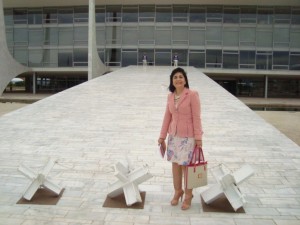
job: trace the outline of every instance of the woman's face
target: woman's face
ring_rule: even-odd
[[[184,87],[186,83],[184,75],[180,72],[178,72],[174,74],[173,79],[173,84],[176,89],[180,89],[184,88]]]

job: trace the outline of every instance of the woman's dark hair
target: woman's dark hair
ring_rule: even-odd
[[[169,91],[173,93],[175,90],[176,89],[173,84],[173,77],[176,73],[180,72],[178,73],[182,73],[185,79],[186,83],[184,87],[189,88],[188,80],[187,75],[184,69],[183,69],[179,67],[178,67],[174,69],[171,74],[170,77]]]

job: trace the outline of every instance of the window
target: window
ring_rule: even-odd
[[[112,6],[107,6],[106,9],[106,22],[121,22],[121,6],[119,5],[114,5]]]
[[[77,27],[74,27],[74,44],[77,45],[87,45],[88,41],[88,27],[86,26],[81,26]]]
[[[172,10],[171,6],[163,6],[157,5],[156,8],[156,22],[170,22],[172,21],[171,17],[172,19]]]
[[[275,7],[274,23],[277,24],[290,24],[291,16],[291,11],[290,7]]]
[[[188,20],[188,7],[189,9],[188,5],[174,5],[173,8],[173,22],[187,22]]]
[[[172,44],[175,45],[185,45],[185,47],[188,43],[188,27],[186,26],[173,26],[172,29]]]
[[[14,24],[26,24],[28,23],[27,10],[25,9],[15,9],[14,8],[13,13]]]
[[[242,78],[237,81],[237,96],[242,97],[242,96],[249,97],[249,96],[254,97],[263,97],[264,95],[265,85],[264,78]]]
[[[29,29],[29,33],[28,31],[29,37],[29,46],[42,46],[44,43],[44,33],[43,29]]]
[[[153,5],[139,5],[139,22],[154,22],[155,20],[155,6]]]
[[[240,10],[241,10],[241,16],[240,14],[241,23],[248,23],[246,24],[253,23],[251,24],[255,23],[256,25],[256,18],[257,20],[256,11],[256,7],[248,6],[250,7],[244,6],[246,7],[242,6]]]
[[[59,28],[59,45],[62,46],[72,46],[74,45],[73,28],[71,27],[69,28]]]
[[[273,47],[273,37],[272,30],[270,29],[257,29],[256,36],[256,46],[259,47]]]
[[[290,55],[290,70],[300,70],[300,52],[291,52]]]
[[[222,66],[222,50],[206,50],[206,68],[221,68]]]
[[[155,34],[154,27],[152,26],[139,26],[139,32],[138,30],[139,36],[138,35],[139,43],[139,44],[146,45],[154,45],[155,41],[154,39]]]
[[[5,24],[6,26],[10,26],[13,25],[14,22],[13,17],[13,11],[9,9],[4,9],[4,16]]]
[[[105,59],[106,65],[111,66],[121,66],[121,50],[117,48],[106,48],[105,56],[106,60]]]
[[[138,27],[134,26],[130,27],[126,26],[126,28],[124,25],[122,32],[122,45],[136,45],[138,41]]]
[[[48,24],[57,23],[57,9],[53,8],[44,8],[43,11],[43,22],[44,24]]]
[[[156,27],[155,34],[155,44],[158,45],[171,45],[171,27]]]
[[[290,32],[289,28],[273,28],[273,35],[274,47],[289,47],[290,36]]]
[[[223,18],[222,10],[222,6],[208,6],[207,9],[207,16],[206,21],[209,22],[222,22],[222,16]]]
[[[97,27],[96,34],[96,41],[97,45],[99,45],[104,46],[105,44],[105,28],[103,27]]]
[[[58,50],[56,49],[43,49],[43,65],[47,67],[57,67],[58,65]]]
[[[31,9],[29,10],[28,11],[28,24],[42,24],[43,19],[42,14],[42,9]]]
[[[119,26],[106,26],[106,44],[121,44],[121,27]]]
[[[74,49],[74,61],[73,65],[76,66],[88,66],[88,49],[84,48],[77,48],[79,49]]]
[[[73,50],[71,49],[60,49],[58,53],[58,67],[73,67]]]
[[[17,45],[28,45],[28,32],[27,28],[14,28],[14,44]]]
[[[293,48],[300,48],[300,29],[291,29],[290,34],[290,47]]]
[[[240,30],[240,46],[255,46],[256,38],[256,31],[254,27],[241,27]]]
[[[96,24],[97,23],[104,23],[105,21],[105,8],[103,7],[97,7],[95,11]]]
[[[171,65],[171,50],[169,49],[157,49],[155,52],[155,65]]]
[[[291,23],[295,25],[299,25],[300,23],[300,8],[292,8]]]
[[[276,51],[274,52],[273,53],[273,69],[288,69],[289,61],[289,52],[285,51]]]
[[[255,55],[256,57],[255,51],[245,50],[241,50],[240,53],[240,64],[239,68],[244,69],[255,69]]]
[[[205,27],[190,27],[189,34],[189,45],[192,46],[205,46],[205,38],[206,34]]]
[[[138,6],[123,6],[122,21],[123,22],[138,22]]]
[[[256,69],[267,70],[271,70],[272,68],[272,52],[270,52],[258,51],[256,54]]]
[[[239,29],[235,27],[223,27],[223,46],[239,46]]]
[[[20,63],[26,66],[28,65],[28,50],[24,48],[16,48],[15,46],[14,51],[14,58]]]
[[[211,26],[206,28],[206,44],[209,45],[222,45],[222,27],[220,26]]]
[[[231,23],[238,24],[240,20],[239,12],[239,8],[237,7],[225,7],[224,10],[224,17],[223,19],[224,23]]]
[[[38,67],[42,66],[43,51],[42,49],[39,49],[35,50],[29,50],[29,66],[34,67]]]
[[[273,8],[258,8],[257,21],[258,24],[272,24],[273,22]]]
[[[9,28],[6,28],[6,40],[8,47],[13,46],[14,44],[14,40],[13,29]]]
[[[190,16],[189,21],[192,23],[205,23],[206,21],[206,9],[203,7],[199,6],[195,6],[191,5],[190,7],[190,11],[189,16]]]
[[[77,23],[87,23],[88,21],[88,8],[86,7],[79,7],[77,8],[78,7],[74,8],[74,22]]]
[[[137,49],[124,49],[122,52],[122,67],[125,67],[131,65],[137,65]]]
[[[239,66],[238,58],[239,59],[238,51],[225,51],[224,49],[223,54],[223,68],[228,69],[237,69]]]
[[[189,55],[189,66],[193,66],[197,68],[205,68],[205,50],[190,50]]]
[[[268,96],[271,97],[300,97],[300,91],[299,93],[300,87],[300,79],[294,78],[295,79],[287,78],[271,78],[269,79],[268,90]]]
[[[68,24],[73,23],[73,9],[59,9],[58,12],[58,22],[61,24]]]
[[[44,30],[44,39],[45,37],[44,44],[47,45],[57,45],[58,43],[58,28],[54,27],[45,27]]]

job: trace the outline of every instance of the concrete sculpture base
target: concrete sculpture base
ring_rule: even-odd
[[[17,203],[18,204],[28,204],[45,205],[56,205],[62,196],[65,189],[62,189],[58,196],[57,195],[51,191],[45,188],[39,188],[35,193],[31,200],[28,200],[22,197]]]
[[[140,192],[141,197],[142,201],[143,202],[136,202],[136,203],[129,206],[126,203],[125,195],[123,193],[120,195],[113,198],[110,198],[108,195],[103,205],[103,207],[112,208],[124,208],[139,209],[143,209],[144,207],[146,192]]]

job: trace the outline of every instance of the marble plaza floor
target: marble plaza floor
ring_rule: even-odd
[[[256,174],[240,186],[248,203],[244,206],[245,213],[204,212],[199,195],[206,187],[194,189],[194,197],[191,210],[181,211],[180,206],[172,207],[169,203],[173,193],[171,169],[170,163],[161,159],[158,153],[157,140],[165,108],[169,75],[173,67],[134,67],[130,66],[92,80],[24,107],[0,117],[0,224],[7,225],[51,224],[60,225],[83,224],[157,225],[170,224],[195,225],[199,224],[212,225],[224,224],[233,225],[296,225],[300,224],[300,147],[265,121],[238,99],[227,92],[209,78],[194,68],[186,68],[191,89],[197,90],[200,94],[202,105],[202,119],[204,132],[204,150],[210,169],[222,163],[234,172],[246,163],[252,166]],[[127,156],[136,167],[148,164],[153,178],[140,185],[140,189],[147,192],[144,209],[119,209],[102,207],[108,191],[109,184],[115,181],[111,166]],[[57,204],[52,206],[25,204],[16,204],[30,181],[16,170],[23,163],[35,170],[41,169],[49,157],[59,159],[50,174],[51,179],[65,188],[63,195]],[[216,182],[209,173],[209,186]]]

